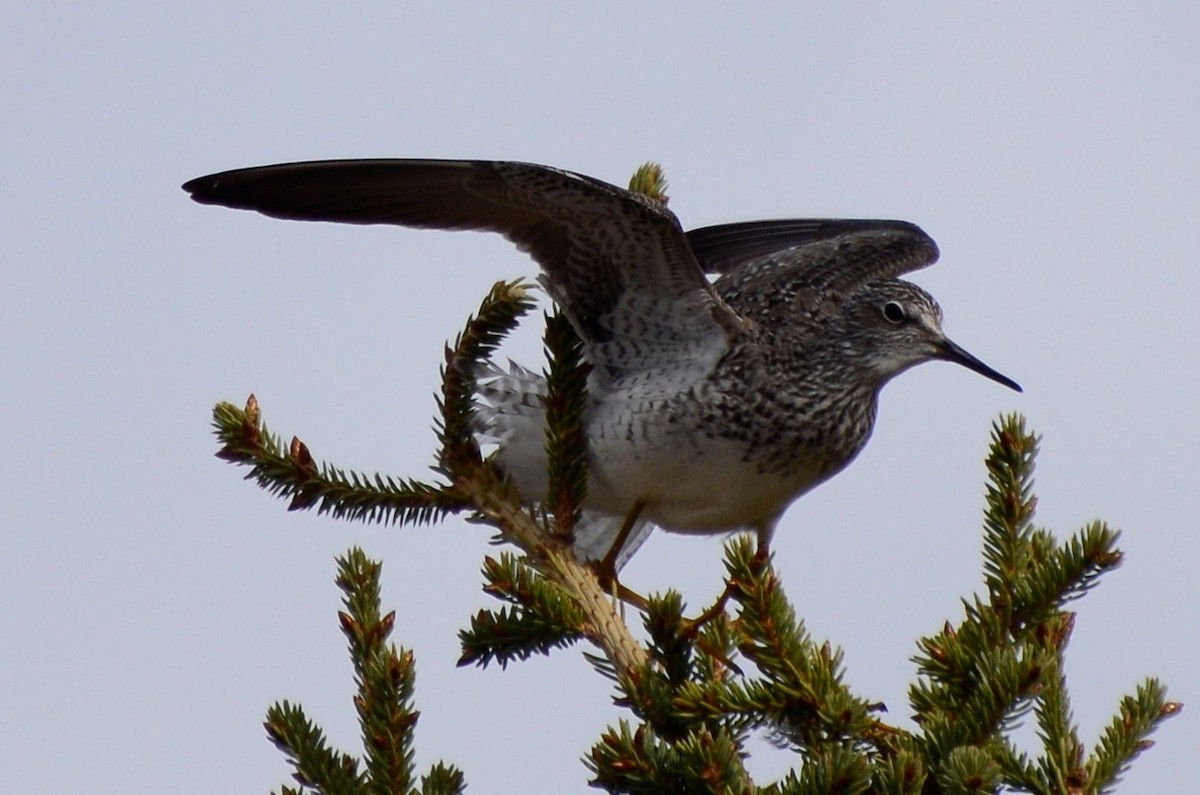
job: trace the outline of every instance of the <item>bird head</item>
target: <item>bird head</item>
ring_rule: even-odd
[[[850,296],[845,307],[848,340],[866,360],[870,369],[883,382],[920,363],[938,359],[956,363],[1019,392],[1023,390],[1016,382],[993,369],[947,337],[942,329],[942,310],[934,298],[916,285],[900,280],[888,280],[867,285]]]

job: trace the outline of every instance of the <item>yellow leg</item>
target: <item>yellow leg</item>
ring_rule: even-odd
[[[639,501],[632,508],[622,525],[614,541],[603,559],[599,562],[599,573],[603,582],[607,580],[616,581],[616,561],[621,551],[628,539],[634,526],[645,507],[645,503]]]
[[[638,502],[633,507],[625,519],[615,539],[603,559],[594,565],[596,575],[602,586],[610,590],[614,597],[639,609],[645,609],[647,603],[644,597],[622,585],[619,581],[616,570],[616,561],[622,549],[628,540],[634,526],[645,507],[645,502]]]
[[[687,622],[684,627],[684,632],[686,636],[694,637],[699,631],[706,624],[724,611],[735,590],[735,582],[727,581],[724,589],[716,601],[698,617]],[[770,556],[769,544],[773,525],[765,530],[760,527],[757,533],[758,542],[756,552],[753,561],[754,571],[760,572],[768,561]]]

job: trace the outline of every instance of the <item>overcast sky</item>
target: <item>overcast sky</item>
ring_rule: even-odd
[[[941,244],[942,262],[914,279],[939,297],[950,337],[1026,387],[1020,396],[961,368],[932,363],[904,375],[884,390],[876,435],[858,462],[786,513],[773,546],[786,587],[814,635],[845,648],[849,683],[905,723],[915,639],[961,617],[960,600],[979,589],[983,459],[993,418],[1017,409],[1044,438],[1038,473],[1039,521],[1063,537],[1096,517],[1122,529],[1127,562],[1082,603],[1067,663],[1075,712],[1090,746],[1124,694],[1146,675],[1160,675],[1189,708],[1160,731],[1119,792],[1175,792],[1194,784],[1200,591],[1197,257],[1200,234],[1200,4],[929,4],[745,5],[564,4],[551,12],[536,4],[135,3],[10,6],[0,27],[1,227],[0,601],[0,789],[14,792],[267,792],[289,772],[259,725],[272,700],[299,700],[342,749],[358,752],[349,663],[335,617],[334,556],[355,543],[385,562],[384,603],[399,610],[395,636],[418,656],[419,767],[441,758],[464,768],[473,792],[586,791],[581,757],[617,713],[608,686],[573,649],[501,670],[456,669],[457,632],[487,600],[478,588],[487,532],[457,521],[419,530],[367,527],[291,513],[212,455],[211,404],[257,394],[271,429],[303,437],[319,460],[407,477],[427,474],[440,349],[496,279],[534,275],[534,265],[497,237],[287,222],[190,203],[178,184],[214,170],[300,159],[385,156],[520,159],[557,165],[621,184],[647,158],[666,166],[673,208],[687,228],[770,216],[896,217],[917,222]],[[720,542],[656,535],[623,573],[636,590],[680,589],[695,607],[720,590]],[[540,367],[537,318],[509,347],[512,357]],[[793,761],[758,747],[752,767],[766,781]]]

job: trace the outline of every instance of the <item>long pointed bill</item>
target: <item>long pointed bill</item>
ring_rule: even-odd
[[[940,345],[943,359],[959,364],[994,381],[1004,385],[1018,392],[1023,392],[1021,386],[1011,379],[993,369],[949,339],[943,339]]]

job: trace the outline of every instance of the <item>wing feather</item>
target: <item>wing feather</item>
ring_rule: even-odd
[[[727,328],[736,327],[740,320],[717,295],[700,268],[674,214],[655,201],[592,178],[544,166],[516,162],[384,159],[301,162],[229,171],[188,181],[183,187],[198,202],[252,210],[281,219],[394,225],[451,230],[480,230],[500,233],[540,263],[548,291],[570,316],[578,332],[590,344],[593,362],[611,372],[657,366],[686,350],[689,361],[715,361],[727,344]]]
[[[731,305],[745,312],[760,304],[802,298],[810,316],[817,318],[836,312],[843,299],[862,286],[877,281],[896,278],[934,263],[940,255],[935,242],[917,226],[904,221],[835,219],[794,219],[741,223],[702,228],[688,233],[688,240],[704,270],[722,273],[715,286]]]

